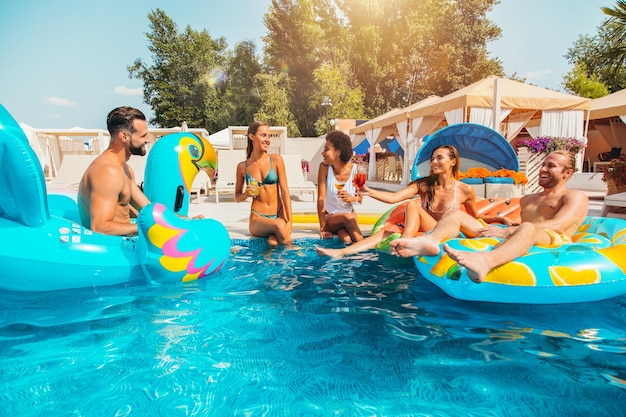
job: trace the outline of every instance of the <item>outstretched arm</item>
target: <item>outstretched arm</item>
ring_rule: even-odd
[[[418,192],[418,187],[416,182],[412,182],[403,189],[399,191],[395,192],[390,192],[372,189],[367,186],[363,186],[361,194],[368,196],[385,203],[393,204],[408,200],[414,197]]]

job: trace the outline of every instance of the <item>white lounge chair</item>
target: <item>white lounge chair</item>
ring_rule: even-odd
[[[190,193],[191,195],[196,194],[196,202],[200,203],[202,194],[208,197],[209,191],[212,187],[211,179],[208,174],[205,170],[201,169],[195,177],[191,187]]]
[[[219,194],[224,193],[235,194],[236,174],[236,168],[238,163],[246,159],[246,150],[218,150],[217,173],[217,180],[215,183],[215,191],[216,203],[219,203]]]
[[[604,197],[607,192],[607,184],[602,179],[602,172],[589,173],[587,172],[575,172],[565,185],[568,189],[584,191],[590,198],[599,197]]]
[[[626,208],[626,192],[622,192],[624,193],[613,194],[605,196],[602,209],[601,216],[606,217],[615,210],[618,212],[614,215],[617,217],[626,218],[623,210]]]
[[[298,154],[284,154],[286,155],[281,155],[283,159],[285,167],[289,190],[292,195],[296,192],[303,193],[303,192],[312,193],[314,202],[316,199],[317,186],[312,182],[304,179],[301,162],[301,156]]]
[[[48,183],[48,189],[73,190],[78,190],[79,184],[85,171],[96,157],[96,155],[75,155],[69,154],[63,156],[61,164],[56,176]]]

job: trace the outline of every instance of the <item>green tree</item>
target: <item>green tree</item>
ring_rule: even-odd
[[[317,88],[311,97],[311,109],[317,112],[324,111],[315,123],[316,130],[319,135],[326,133],[329,125],[329,119],[361,119],[366,117],[363,102],[363,91],[358,87],[350,87],[353,83],[350,66],[348,62],[344,62],[340,64],[334,65],[329,63],[323,64],[314,71],[314,81]],[[332,105],[325,108],[323,103],[326,97]]]
[[[376,115],[395,107],[402,107],[433,94],[444,95],[489,75],[503,75],[501,61],[489,57],[486,47],[487,42],[497,39],[501,33],[500,29],[486,18],[486,14],[498,0],[466,0],[462,1],[420,0],[371,0],[365,4],[359,0],[337,0],[338,5],[347,18],[353,36],[350,60],[353,64],[353,71],[366,96],[365,103],[367,112],[371,115]]]
[[[597,33],[593,35],[580,35],[564,56],[570,64],[574,64],[574,69],[564,77],[564,85],[567,85],[572,75],[582,68],[585,72],[586,78],[595,80],[605,85],[610,93],[626,88],[626,68],[624,64],[626,45],[626,20],[619,18],[621,12],[626,11],[625,2],[620,0],[615,9],[601,8],[610,16],[597,29]],[[579,94],[577,90],[569,90]]]
[[[617,0],[614,8],[605,7],[601,7],[602,11],[610,18],[605,22],[606,30],[606,36],[610,42],[609,48],[604,55],[608,64],[612,69],[614,73],[622,70],[626,61],[626,0]]]
[[[149,121],[159,126],[167,127],[179,125],[185,120],[189,125],[203,127],[211,131],[219,130],[217,117],[221,102],[218,91],[225,61],[226,42],[224,38],[213,39],[206,30],[199,32],[195,31],[188,26],[183,33],[178,33],[176,24],[160,8],[147,14],[150,21],[150,30],[147,34],[148,48],[152,55],[152,63],[148,64],[139,59],[127,67],[130,76],[143,80],[144,102],[151,106],[155,117]]]
[[[502,30],[486,18],[486,14],[496,2],[492,0],[477,0],[440,2],[435,0],[415,2],[415,7],[405,16],[406,34],[401,41],[401,47],[407,58],[404,62],[408,90],[405,94],[414,102],[433,94],[445,95],[490,75],[503,75],[501,61],[489,57],[485,44],[500,37]]]
[[[225,128],[230,125],[235,126],[241,126],[250,124],[254,120],[254,116],[262,102],[255,86],[255,78],[262,70],[261,65],[258,61],[256,55],[256,47],[254,43],[250,41],[244,41],[236,45],[233,57],[228,62],[226,73],[226,77],[222,91],[222,104],[218,118],[219,124],[221,128]]]
[[[610,42],[606,37],[606,27],[600,27],[597,34],[593,36],[585,35],[581,35],[569,49],[565,57],[570,64],[577,65],[584,69],[587,78],[592,78],[604,84],[611,93],[626,88],[626,71],[622,68],[615,69],[607,58],[610,48]],[[568,73],[564,78],[564,85],[567,81]]]
[[[264,73],[260,73],[255,78],[255,82],[257,86],[258,95],[261,100],[261,106],[253,118],[258,121],[263,121],[271,125],[278,126],[286,126],[289,137],[299,137],[301,134],[296,121],[289,108],[289,98],[291,95],[291,82],[286,73],[280,73],[275,75]]]
[[[264,38],[265,46],[265,60],[266,72],[273,74],[285,73],[294,87],[289,93],[289,109],[294,116],[301,132],[306,136],[311,136],[315,133],[314,122],[317,117],[309,113],[309,99],[314,90],[313,71],[320,63],[318,52],[323,46],[323,32],[318,20],[318,11],[320,7],[330,8],[330,4],[325,0],[273,0],[264,19],[269,34]]]
[[[583,63],[576,63],[574,69],[567,73],[564,78],[564,87],[568,92],[579,95],[579,96],[593,99],[605,96],[609,94],[608,88],[601,82],[596,79],[598,78],[594,75],[589,76]]]

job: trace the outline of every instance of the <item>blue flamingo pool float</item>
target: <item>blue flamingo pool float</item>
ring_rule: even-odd
[[[19,291],[46,291],[119,284],[137,280],[161,283],[190,281],[208,276],[218,271],[230,255],[230,238],[224,226],[214,219],[186,219],[191,183],[200,169],[214,170],[216,165],[215,151],[206,139],[187,133],[179,133],[165,136],[154,145],[147,159],[145,193],[152,202],[140,211],[137,220],[139,232],[137,237],[113,236],[97,233],[81,225],[74,193],[48,192],[41,166],[24,133],[15,120],[4,107],[0,105],[0,188],[3,192],[0,198],[0,289]]]

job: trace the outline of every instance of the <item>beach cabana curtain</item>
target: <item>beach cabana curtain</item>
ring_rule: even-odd
[[[464,108],[457,108],[457,109],[446,111],[444,112],[445,118],[449,126],[450,125],[464,122]]]
[[[408,124],[408,119],[404,120],[396,123],[396,127],[398,132],[398,135],[397,140],[402,149],[406,152],[407,148],[407,144],[408,132],[407,128],[409,123]]]
[[[398,132],[397,140],[399,144],[404,151],[404,157],[403,172],[402,177],[401,184],[406,184],[407,174],[407,164],[408,149],[409,131],[408,133],[409,119],[404,120],[396,123],[396,127]]]
[[[365,135],[367,140],[369,144],[369,152],[370,156],[369,161],[368,178],[371,182],[376,176],[376,160],[375,145],[379,140],[379,136],[381,135],[383,128],[374,128],[365,131]]]
[[[439,125],[444,118],[442,114],[416,118],[411,120],[410,134],[408,136],[408,151],[405,155],[405,158],[403,170],[403,176],[401,184],[404,185],[408,184],[411,175],[410,171],[413,166],[418,150],[422,144],[422,139]]]
[[[624,143],[626,140],[626,127],[625,122],[626,116],[621,116],[617,117],[613,117],[608,119],[609,124],[596,124],[595,127],[606,141],[611,147],[625,147]]]
[[[573,110],[557,111],[545,110],[542,114],[540,129],[542,136],[564,137],[567,138],[572,137],[581,140],[586,144],[587,138],[583,136],[584,124],[584,110]],[[582,162],[583,152],[576,154],[576,166],[580,169]]]
[[[534,115],[536,113],[535,109],[534,111],[522,112],[510,115],[508,121],[508,126],[506,134],[506,139],[510,142],[518,136],[521,131],[526,125]]]
[[[559,111],[545,110],[543,112],[540,127],[541,136],[566,137],[564,138],[572,137],[580,140],[587,141],[583,136],[584,120],[584,111],[580,110]]]
[[[493,125],[493,115],[494,111],[493,108],[477,107],[472,107],[470,110],[469,122],[482,125],[491,128]],[[502,122],[512,111],[512,109],[501,109],[499,114],[498,127]]]
[[[534,139],[540,136],[541,133],[540,126],[535,126],[531,127],[527,126],[526,129],[530,136]]]

